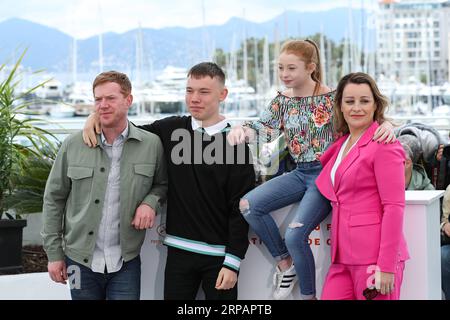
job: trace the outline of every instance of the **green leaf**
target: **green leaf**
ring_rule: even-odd
[[[0,219],[4,216],[13,218],[7,209],[14,209],[18,218],[22,214],[40,211],[42,207],[42,199],[45,187],[45,183],[57,152],[56,137],[50,133],[34,125],[45,121],[38,119],[27,119],[23,120],[17,115],[24,115],[28,113],[27,109],[31,102],[23,101],[25,97],[52,79],[50,79],[21,93],[15,92],[22,82],[22,73],[19,67],[26,53],[26,48],[4,79],[0,79]],[[19,137],[27,141],[26,145],[17,142]],[[1,64],[0,71],[5,70],[6,64]]]

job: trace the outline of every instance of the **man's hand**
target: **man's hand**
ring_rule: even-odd
[[[375,286],[378,291],[382,294],[387,295],[392,293],[394,289],[394,273],[390,273],[378,271],[376,271],[375,274]]]
[[[389,121],[384,121],[377,129],[373,137],[373,140],[378,142],[387,144],[388,143],[393,143],[398,139],[396,139],[394,131],[393,126]]]
[[[100,134],[101,130],[101,128],[98,113],[96,112],[88,116],[83,129],[83,139],[84,143],[91,147],[91,148],[96,146],[97,144],[97,139],[96,134]]]
[[[223,267],[220,271],[217,279],[215,288],[218,290],[225,290],[232,289],[235,285],[237,282],[237,273],[229,269]]]
[[[450,236],[450,223],[448,222],[444,224],[443,229],[445,233],[449,238]]]
[[[66,284],[66,280],[68,279],[67,270],[65,262],[63,260],[59,260],[61,261],[48,262],[48,270],[50,278],[54,281],[58,283]]]
[[[137,230],[141,230],[146,229],[153,227],[154,223],[155,215],[156,215],[154,209],[149,206],[150,205],[145,204],[141,204],[136,210],[135,216],[134,217],[131,223]]]
[[[444,145],[442,144],[440,144],[436,153],[436,160],[440,162],[442,158],[443,154]]]

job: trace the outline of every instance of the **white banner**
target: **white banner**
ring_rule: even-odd
[[[239,299],[272,299],[273,285],[273,274],[275,271],[275,261],[265,246],[251,229],[249,235],[249,239],[250,245],[245,258],[241,264],[241,269],[238,282],[238,295]],[[155,227],[147,231],[145,242],[141,251],[142,265],[142,287],[141,299],[163,299],[163,289],[164,269],[167,249],[162,243],[163,236],[165,235],[165,225],[161,220],[161,216],[158,216]],[[317,297],[320,297],[321,291],[327,270],[330,264],[330,237],[329,233],[331,221],[331,214],[310,235],[310,245],[316,260],[316,283]],[[287,227],[292,219],[298,204],[295,204],[273,212],[272,214],[283,235]],[[300,294],[299,285],[297,282],[292,294],[288,299],[301,299]],[[202,298],[202,293],[200,293],[198,298]],[[163,215],[162,220],[166,217]]]

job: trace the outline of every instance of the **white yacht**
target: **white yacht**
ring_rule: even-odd
[[[48,106],[48,115],[52,118],[70,118],[75,116],[75,109],[73,106],[62,103],[55,103],[57,104],[52,104]]]
[[[254,88],[250,86],[242,79],[239,80],[227,81],[226,85],[228,89],[228,96],[223,105],[221,112],[228,117],[254,117],[258,116],[261,108],[261,98],[256,93]]]
[[[170,113],[179,114],[185,112],[184,102],[187,74],[187,70],[183,68],[179,68],[171,66],[167,66],[159,76],[147,87],[141,89],[137,88],[133,89],[135,100],[135,106],[131,109],[137,110],[136,114],[148,113],[152,114],[159,113]]]
[[[37,88],[35,92],[37,97],[44,100],[59,101],[63,98],[63,93],[60,81],[53,79],[43,84],[41,87]]]
[[[64,91],[64,102],[74,108],[76,116],[87,116],[92,113],[95,109],[95,107],[92,92],[92,84],[88,82],[82,82],[78,81],[67,86]]]

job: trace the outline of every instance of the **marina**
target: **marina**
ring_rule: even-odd
[[[450,109],[450,54],[449,50],[450,28],[450,1],[440,0],[417,1],[413,0],[395,1],[379,0],[370,2],[361,2],[361,12],[365,11],[367,15],[349,9],[346,19],[348,30],[339,46],[322,33],[314,36],[321,50],[324,82],[334,89],[339,78],[349,72],[363,71],[374,76],[382,93],[390,99],[389,116],[401,124],[408,122],[422,122],[441,131],[447,142],[448,136]],[[198,40],[205,49],[200,58],[220,62],[227,75],[228,97],[221,106],[221,113],[230,118],[258,117],[278,90],[283,90],[277,76],[277,52],[283,40],[281,33],[289,34],[290,21],[286,12],[284,30],[278,23],[273,26],[273,38],[267,34],[261,39],[247,37],[251,30],[244,24],[235,27],[230,37],[229,52],[217,50],[206,28]],[[184,100],[186,79],[188,68],[170,63],[157,71],[151,56],[147,58],[148,52],[146,44],[149,40],[140,26],[134,39],[135,55],[127,68],[131,71],[134,101],[129,113],[133,117],[150,121],[174,114],[187,114]],[[29,113],[42,116],[49,122],[67,123],[69,131],[80,127],[81,119],[94,111],[91,82],[80,76],[80,43],[74,39],[70,56],[70,72],[61,77],[62,69],[54,75],[44,73],[37,76],[23,68],[24,82],[28,87],[46,81],[31,96],[27,97]],[[98,71],[102,71],[106,66],[105,52],[108,47],[101,32],[97,37]],[[96,73],[91,69],[92,78]],[[356,24],[358,28],[351,30]]]

